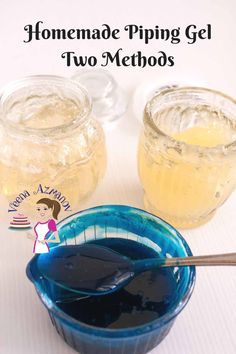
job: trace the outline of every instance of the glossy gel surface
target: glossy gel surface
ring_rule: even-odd
[[[125,328],[133,326],[138,326],[149,322],[161,316],[168,311],[175,302],[177,291],[177,284],[173,274],[173,269],[156,268],[155,270],[143,272],[136,277],[124,288],[108,295],[98,296],[93,296],[82,299],[76,294],[72,295],[70,299],[61,300],[57,301],[57,305],[68,314],[80,321],[90,325],[106,328]],[[150,248],[130,240],[118,238],[106,238],[92,243],[111,248],[111,249],[129,257],[134,260],[156,257],[157,253]],[[100,278],[99,274],[104,274],[104,264],[99,264],[99,261],[92,260],[90,265],[88,258],[84,257],[84,265],[80,264],[82,270],[77,273],[72,271],[70,279],[67,284],[73,286],[75,280],[77,283],[77,276],[81,276],[84,282],[94,274],[94,279]],[[113,259],[110,259],[109,276],[111,276],[110,272],[113,267],[114,281],[119,282],[120,280],[115,266],[116,258],[116,253],[113,253]],[[61,269],[59,266],[58,271],[58,275],[61,279]],[[93,287],[93,282],[89,285]],[[66,247],[64,249],[67,254]]]

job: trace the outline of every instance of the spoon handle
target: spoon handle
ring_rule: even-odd
[[[163,264],[161,265],[162,267],[175,266],[189,266],[193,265],[198,266],[224,266],[222,265],[229,266],[236,266],[236,253],[225,253],[227,254],[208,255],[177,258],[167,258]]]
[[[228,253],[224,254],[210,255],[199,256],[168,258],[158,258],[139,260],[134,262],[134,268],[136,272],[144,271],[146,270],[153,269],[156,267],[164,267],[185,266],[189,266],[193,265],[198,266],[236,266],[236,253]]]

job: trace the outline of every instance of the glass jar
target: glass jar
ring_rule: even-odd
[[[139,174],[144,191],[144,203],[147,210],[159,216],[180,228],[190,228],[204,223],[212,217],[215,211],[229,196],[236,185],[236,101],[222,93],[207,89],[191,87],[184,87],[180,88],[171,88],[161,91],[147,103],[144,113],[144,128],[140,139],[138,157]]]
[[[31,76],[8,85],[3,91],[0,97],[1,116],[0,123],[0,139],[1,143],[0,154],[0,193],[6,197],[9,203],[9,208],[19,212],[22,206],[31,205],[34,200],[44,197],[57,199],[65,211],[75,211],[81,202],[91,195],[105,171],[106,161],[106,154],[104,134],[100,125],[91,115],[91,103],[86,91],[76,82],[66,78],[54,76]]]

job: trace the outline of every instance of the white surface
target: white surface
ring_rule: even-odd
[[[121,45],[130,54],[140,49],[151,54],[161,49],[176,55],[176,65],[172,68],[164,69],[110,68],[124,88],[130,92],[140,83],[151,78],[161,83],[180,80],[208,86],[236,96],[235,56],[236,5],[235,1],[212,0],[188,1],[148,1],[138,4],[135,0],[122,2],[100,1],[65,1],[55,0],[25,1],[1,0],[0,23],[0,42],[1,64],[0,86],[11,80],[30,74],[48,73],[71,76],[76,68],[66,68],[60,57],[61,52],[68,50],[84,53],[100,53],[107,49],[114,50]],[[25,267],[32,254],[32,242],[26,238],[23,231],[10,232],[4,223],[5,211],[2,207],[0,212],[1,220],[0,239],[1,245],[0,268],[0,354],[70,354],[75,353],[60,338],[52,326],[46,311],[42,306],[32,285],[25,276]],[[167,338],[151,354],[236,354],[236,272],[234,268],[202,268],[197,270],[197,282],[191,301],[179,317]],[[142,24],[151,27],[157,24],[164,26],[182,26],[193,22],[203,26],[207,23],[213,23],[213,39],[193,46],[181,45],[176,46],[153,41],[148,47],[139,41],[127,42],[123,39],[120,43],[108,41],[86,42],[67,41],[55,42],[33,42],[27,45],[23,43],[24,35],[23,26],[42,19],[47,27],[96,27],[105,22],[120,27],[128,23]],[[130,112],[113,129],[107,130],[107,145],[109,152],[109,161],[106,176],[94,195],[83,207],[109,203],[119,203],[142,207],[142,193],[136,170],[136,148],[140,125]],[[235,215],[236,195],[235,193],[218,212],[213,220],[206,225],[194,230],[182,232],[195,254],[231,252],[236,250],[236,219]]]

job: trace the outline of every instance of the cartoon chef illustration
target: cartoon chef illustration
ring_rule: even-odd
[[[61,209],[60,203],[55,200],[52,200],[48,198],[43,198],[38,200],[36,204],[36,209],[38,217],[38,221],[34,227],[35,236],[36,236],[34,244],[33,253],[46,253],[50,251],[48,244],[48,242],[53,243],[59,243],[60,241],[55,220],[57,220]],[[50,241],[48,240],[48,236],[51,231],[52,235],[50,237]]]

